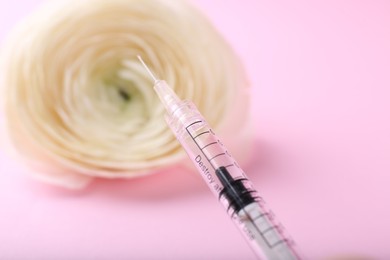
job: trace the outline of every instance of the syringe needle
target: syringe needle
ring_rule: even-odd
[[[140,55],[137,55],[137,57],[140,61],[144,67],[153,79],[154,81],[154,89],[158,95],[160,99],[166,108],[169,115],[170,114],[174,112],[179,106],[181,106],[182,101],[180,99],[173,90],[169,87],[167,83],[163,80],[156,79],[156,78],[151,71],[147,66],[142,59]]]
[[[155,83],[158,81],[151,71],[144,62],[140,55],[137,55],[137,57],[145,68],[150,75],[153,79]]]

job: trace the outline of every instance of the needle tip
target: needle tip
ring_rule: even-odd
[[[137,55],[137,57],[144,67],[155,82],[156,82],[158,81],[151,71],[144,62],[140,55]]]

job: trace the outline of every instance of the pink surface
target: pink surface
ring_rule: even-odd
[[[202,9],[231,43],[245,63],[253,88],[253,103],[252,116],[257,128],[255,146],[256,163],[247,167],[247,173],[278,217],[293,236],[308,259],[321,259],[343,255],[390,259],[390,217],[390,101],[390,1],[325,1],[321,3],[309,1],[217,1],[199,0],[193,2]],[[255,259],[253,254],[199,176],[185,171],[168,172],[134,181],[97,181],[84,191],[73,192],[46,186],[27,177],[26,170],[0,151],[0,259]],[[17,21],[42,1],[36,0],[0,1],[0,41]]]

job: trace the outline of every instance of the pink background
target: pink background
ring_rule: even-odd
[[[195,5],[204,11],[242,57],[252,83],[253,91],[252,117],[256,127],[255,154],[256,160],[246,171],[270,206],[309,259],[322,259],[338,256],[355,256],[383,259],[390,259],[390,72],[390,1],[256,1],[194,0]],[[27,177],[26,170],[0,151],[0,259],[255,259],[253,254],[199,176],[188,172],[168,172],[132,181],[97,181],[84,191],[75,192],[49,187]],[[13,25],[42,1],[36,0],[0,0],[0,41]]]

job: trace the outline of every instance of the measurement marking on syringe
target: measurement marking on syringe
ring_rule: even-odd
[[[261,214],[258,216],[252,219],[253,221],[257,221],[256,220],[268,215],[270,214],[268,213],[265,213]]]
[[[248,179],[246,178],[241,178],[243,177],[235,179],[235,181],[248,181]]]
[[[195,139],[200,136],[207,133],[210,133],[210,131],[207,131],[203,132],[199,134],[192,138]]]
[[[225,154],[226,153],[221,153],[219,154],[218,154],[213,157],[208,160],[211,161],[216,158]]]
[[[196,121],[187,126],[186,129],[188,130],[189,127],[197,123],[201,123],[203,121],[198,120],[200,121]],[[192,136],[191,135],[191,137],[192,137]]]
[[[226,166],[223,166],[226,168],[234,166],[234,164],[230,164]]]
[[[200,150],[205,157],[209,162],[212,167],[213,167],[214,171],[216,170],[216,167],[212,164],[210,159],[208,159],[207,155],[205,153],[201,148],[198,143],[192,135],[190,131],[187,129],[191,126],[197,123],[202,123],[202,121],[197,121],[193,122],[193,123],[189,125],[185,128],[187,132],[192,139],[196,145]]]
[[[258,232],[262,238],[265,243],[266,243],[269,248],[272,248],[271,245],[259,228],[257,225],[253,224],[254,227]],[[255,220],[267,215],[269,215],[269,213],[267,212],[262,214],[255,218],[252,218],[248,212],[244,209],[244,211],[245,215],[249,218],[247,219],[252,219],[252,221],[256,221]]]
[[[277,228],[277,226],[272,226],[268,228],[263,231],[262,230],[262,234],[264,234]]]
[[[211,145],[216,144],[219,142],[213,142],[208,144],[202,148],[200,149],[202,150]]]
[[[273,248],[285,242],[288,244],[289,240],[287,239],[282,239],[278,241],[269,247]]]

